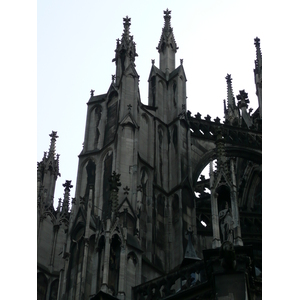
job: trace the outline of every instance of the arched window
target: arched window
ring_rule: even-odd
[[[57,298],[58,291],[59,281],[60,280],[56,279],[51,283],[50,294],[49,300],[56,300]]]
[[[89,192],[89,187],[90,185],[94,186],[95,185],[96,167],[95,163],[90,159],[86,167],[87,179],[87,184],[85,194],[86,198],[88,198]]]
[[[37,300],[46,300],[47,287],[48,283],[47,277],[42,273],[40,271],[37,275]]]
[[[108,286],[113,293],[113,295],[117,295],[118,291],[119,277],[120,259],[121,241],[118,235],[116,233],[112,238],[110,248],[109,270]]]

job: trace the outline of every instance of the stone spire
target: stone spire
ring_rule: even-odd
[[[49,136],[51,137],[49,152],[45,152],[42,161],[38,162],[37,175],[37,195],[39,202],[43,198],[44,206],[48,208],[53,206],[53,201],[57,176],[60,176],[59,169],[59,154],[55,155],[55,151],[56,151],[55,147],[56,139],[58,138],[56,130],[52,132]],[[42,197],[45,194],[44,191],[47,191],[46,196]]]
[[[227,76],[225,77],[227,85],[227,105],[228,109],[230,107],[234,108],[236,107],[235,98],[233,92],[232,85],[232,81],[231,74],[227,74]]]
[[[257,36],[254,40],[254,44],[256,48],[256,58],[255,63],[254,76],[256,88],[256,94],[258,98],[260,119],[261,117],[262,119],[262,55],[260,47],[260,40]]]
[[[171,19],[171,11],[167,9],[167,10],[164,11],[164,21],[165,19],[164,25],[159,43],[157,49],[160,54],[160,69],[164,72],[172,72],[175,68],[175,52],[176,54],[178,48],[176,43],[170,21]]]
[[[48,135],[52,138],[51,139],[50,146],[48,154],[48,157],[54,157],[55,155],[56,145],[55,145],[57,137],[58,139],[57,133],[56,131],[52,131],[52,133]]]
[[[238,125],[239,121],[239,111],[236,105],[232,87],[232,79],[230,74],[227,74],[226,78],[225,76],[227,87],[227,108],[224,102],[224,106],[225,120],[231,124],[229,125]]]
[[[116,84],[119,85],[120,77],[121,79],[122,74],[128,66],[130,63],[134,63],[135,59],[135,57],[139,55],[136,52],[136,44],[133,40],[133,35],[130,35],[130,30],[131,20],[132,19],[127,16],[123,19],[123,24],[124,28],[121,40],[117,38],[117,41],[115,53],[115,57],[112,61],[116,63]]]
[[[257,36],[254,40],[254,44],[256,48],[256,59],[255,64],[258,68],[262,68],[262,55],[260,45],[260,40]]]

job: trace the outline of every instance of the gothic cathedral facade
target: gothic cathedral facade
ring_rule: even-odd
[[[256,56],[254,71],[255,85],[259,108],[253,112],[248,109],[249,100],[245,91],[241,91],[236,100],[233,93],[231,76],[227,73],[227,103],[224,99],[224,123],[219,119],[211,120],[210,115],[202,119],[200,114],[193,116],[186,109],[186,76],[182,62],[176,68],[175,55],[178,49],[171,24],[171,11],[165,10],[164,15],[164,25],[157,49],[159,53],[159,68],[153,60],[149,78],[149,101],[147,106],[141,102],[139,91],[139,76],[135,67],[136,47],[130,32],[130,17],[123,18],[124,30],[121,39],[117,40],[115,55],[116,72],[107,93],[95,96],[92,90],[88,103],[84,144],[79,158],[75,197],[70,200],[71,181],[65,181],[63,199],[55,210],[53,203],[56,179],[59,174],[59,157],[55,148],[57,132],[52,131],[49,150],[38,164],[37,195],[38,206],[37,219],[38,272],[37,277],[38,299],[190,299],[223,299],[231,293],[235,299],[261,299],[261,211],[262,163],[261,159],[262,141],[262,62],[259,38],[255,38]],[[208,179],[200,175],[206,165],[210,165],[210,175]],[[230,289],[230,275],[238,283]],[[219,297],[214,298],[217,290]]]

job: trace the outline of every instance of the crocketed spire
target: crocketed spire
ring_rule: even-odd
[[[121,53],[124,54],[129,57],[129,60],[134,62],[135,61],[135,57],[139,55],[136,52],[136,44],[133,40],[133,35],[130,35],[130,30],[131,20],[132,19],[127,16],[123,19],[123,23],[124,29],[121,40],[117,38],[117,43],[115,52],[116,52],[115,58],[112,60],[116,62],[117,65],[118,61],[118,57],[119,59],[121,57]]]
[[[167,10],[164,11],[164,21],[165,19],[163,30],[162,28],[162,33],[157,49],[159,53],[164,52],[166,47],[167,47],[171,46],[175,54],[178,48],[174,37],[173,30],[173,29],[171,26],[171,21],[170,23],[171,17],[171,11],[167,9]]]
[[[123,24],[124,28],[121,40],[117,38],[117,42],[115,52],[115,58],[111,61],[115,62],[116,66],[116,74],[113,78],[113,82],[117,87],[120,83],[120,81],[122,76],[129,65],[131,64],[135,67],[134,60],[135,62],[135,57],[139,55],[136,52],[136,44],[133,40],[133,36],[130,33],[131,17],[130,19],[127,15],[123,20]]]
[[[227,87],[227,106],[226,108],[225,101],[224,99],[224,106],[225,120],[230,123],[228,124],[234,125],[238,125],[239,123],[239,111],[236,105],[232,87],[232,79],[230,74],[227,74],[226,78],[225,76]]]
[[[227,106],[228,108],[231,107],[233,108],[236,107],[235,99],[232,88],[232,81],[231,74],[227,74],[227,76],[225,77],[227,85]]]
[[[260,40],[257,36],[254,40],[254,44],[256,48],[256,66],[259,68],[263,67],[262,66],[262,55],[260,45]]]
[[[52,157],[50,156],[54,157],[55,155],[56,145],[55,145],[57,137],[58,139],[57,133],[56,131],[52,131],[52,133],[48,135],[51,137],[50,147],[49,150],[48,157]]]
[[[255,65],[254,74],[256,89],[256,94],[258,98],[259,110],[259,114],[261,119],[262,117],[262,55],[260,45],[260,40],[257,36],[254,40],[254,44],[256,48],[256,56]]]

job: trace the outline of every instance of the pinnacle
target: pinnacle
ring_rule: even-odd
[[[49,151],[48,157],[52,154],[54,157],[55,153],[55,144],[57,137],[58,139],[57,133],[56,131],[52,131],[52,133],[48,135],[51,137],[51,141]]]
[[[231,74],[227,74],[227,76],[225,77],[227,84],[227,105],[229,109],[229,106],[236,106],[235,103],[235,101],[232,89],[232,81]]]
[[[257,66],[261,66],[262,55],[260,47],[260,40],[257,36],[254,40],[254,44],[256,48],[256,62],[255,62]]]
[[[136,44],[133,40],[133,35],[130,35],[130,30],[131,20],[132,19],[127,16],[123,19],[123,23],[124,29],[121,40],[118,38],[116,41],[116,51],[115,49],[116,54],[114,59],[112,61],[117,63],[121,51],[125,51],[129,57],[130,61],[134,61],[136,56],[139,56],[136,52]]]
[[[160,51],[158,52],[164,51],[165,45],[167,44],[171,44],[175,52],[178,48],[175,40],[173,32],[173,27],[172,29],[170,21],[171,19],[171,10],[167,9],[164,11],[164,26],[162,30],[162,34],[160,39],[159,44],[157,48]]]
[[[164,30],[167,31],[172,31],[172,29],[170,25],[171,25],[170,23],[171,15],[171,11],[167,8],[164,12],[165,16],[164,17],[165,22],[164,26]]]

